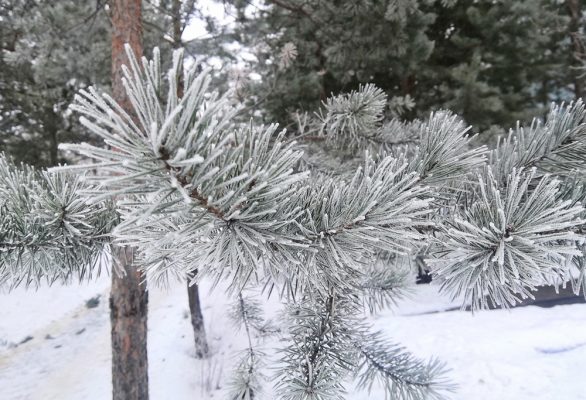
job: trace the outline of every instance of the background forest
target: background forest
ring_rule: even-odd
[[[314,1],[296,0],[255,1],[237,0],[216,2],[190,1],[182,12],[181,32],[188,31],[180,43],[192,60],[213,66],[219,87],[235,84],[243,102],[262,119],[289,127],[297,110],[314,112],[328,96],[358,89],[360,84],[372,83],[389,95],[388,113],[407,119],[426,116],[432,110],[450,109],[474,127],[483,142],[515,125],[516,121],[529,122],[533,117],[545,115],[551,102],[569,101],[582,95],[584,88],[584,4],[579,0],[470,0]],[[0,60],[0,146],[17,159],[41,166],[55,165],[66,157],[56,149],[59,143],[85,139],[73,114],[67,110],[77,90],[91,84],[106,88],[110,85],[109,37],[111,26],[105,1],[5,1],[0,8],[1,49]],[[173,30],[173,1],[144,1],[145,50],[158,46],[167,53],[177,45]]]

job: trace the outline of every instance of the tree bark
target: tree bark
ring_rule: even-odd
[[[188,280],[187,287],[188,297],[191,321],[194,333],[195,355],[197,359],[206,358],[209,354],[209,350],[199,295],[199,289],[197,283],[190,285]],[[171,14],[172,12],[173,42],[173,46],[176,50],[182,47],[181,35],[183,30],[183,26],[180,0],[173,0]],[[182,75],[180,75],[177,87],[177,95],[183,98],[184,90],[184,84]]]
[[[134,263],[134,248],[113,246],[112,253],[113,261],[118,267],[118,271],[114,270],[112,274],[112,284],[110,302],[111,318],[113,400],[148,400],[147,318],[148,310],[148,295],[145,278]],[[137,57],[142,57],[142,23],[141,0],[110,0],[112,27],[112,96],[128,114],[133,115],[132,107],[122,84],[122,65],[128,63],[124,46],[128,42]]]
[[[142,40],[142,19],[141,0],[110,0],[112,27],[112,91],[114,99],[127,111],[131,111],[131,104],[122,85],[122,65],[128,64],[126,53],[124,48],[125,44],[129,44],[137,58],[141,58],[143,53]]]
[[[194,333],[195,347],[195,355],[197,359],[206,358],[209,354],[209,348],[207,340],[205,328],[199,295],[199,289],[197,283],[190,286],[187,282],[188,299],[189,303],[191,321]]]
[[[134,249],[127,247],[113,246],[113,257],[117,260],[119,273],[113,270],[110,303],[112,354],[112,374],[113,400],[148,400],[148,394],[147,324],[148,302],[148,294],[145,287],[144,278],[133,263]]]

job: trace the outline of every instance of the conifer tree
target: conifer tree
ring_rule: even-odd
[[[91,84],[102,86],[109,85],[109,27],[103,2],[81,2],[63,1],[59,2],[10,0],[3,2],[0,8],[0,28],[1,32],[0,71],[0,148],[19,160],[40,166],[50,166],[58,164],[63,158],[59,156],[57,147],[60,142],[72,142],[78,137],[76,119],[66,111],[78,89]]]
[[[584,22],[576,22],[572,29],[567,9],[554,0],[465,0],[451,1],[429,0],[379,0],[366,2],[340,1],[268,0],[256,3],[234,0],[232,4],[240,11],[236,24],[240,42],[256,56],[257,60],[251,62],[250,70],[261,75],[262,79],[250,83],[250,90],[267,114],[269,119],[286,124],[292,123],[291,114],[298,110],[315,110],[328,96],[356,90],[362,84],[373,83],[392,98],[404,99],[407,95],[413,105],[404,116],[411,118],[424,118],[431,110],[450,109],[481,132],[495,125],[504,129],[520,120],[528,123],[535,115],[545,115],[550,103],[571,100],[568,89],[576,77],[575,46],[570,31]]]
[[[107,0],[88,1],[6,0],[0,8],[0,150],[7,152],[18,162],[22,161],[40,167],[54,166],[66,160],[58,150],[59,143],[98,140],[83,131],[75,116],[68,111],[68,107],[78,89],[93,85],[109,91],[111,86],[110,68],[111,64],[110,43],[111,24]],[[170,32],[170,24],[160,10],[148,2],[144,6],[143,18],[145,22],[145,41],[150,48],[157,44],[164,54],[170,53],[171,47],[163,38]]]
[[[138,260],[152,283],[177,276],[183,279],[198,267],[197,280],[203,277],[227,283],[236,303],[233,313],[247,332],[253,329],[269,331],[254,304],[241,293],[251,285],[259,285],[287,300],[287,319],[283,321],[285,342],[279,362],[277,396],[284,399],[343,399],[348,381],[354,377],[365,390],[380,384],[392,399],[444,399],[452,388],[442,362],[423,362],[370,327],[363,312],[385,306],[400,294],[405,283],[400,265],[422,250],[448,293],[464,295],[467,305],[477,308],[493,303],[509,307],[541,282],[574,279],[576,292],[584,285],[583,187],[579,182],[586,154],[585,113],[583,103],[554,107],[546,121],[518,127],[492,151],[472,146],[467,127],[458,116],[446,111],[433,113],[425,120],[404,123],[383,118],[387,100],[383,92],[369,85],[328,100],[316,116],[300,116],[299,141],[292,140],[275,127],[238,122],[229,92],[222,96],[210,90],[209,70],[198,73],[195,67],[184,72],[184,97],[176,95],[182,68],[182,52],[175,53],[171,70],[164,75],[156,50],[153,60],[130,58],[123,79],[134,116],[109,96],[93,88],[80,92],[73,107],[83,125],[103,139],[110,149],[88,144],[64,146],[95,161],[91,164],[59,168],[58,173],[98,169],[98,175],[86,175],[83,191],[76,190],[76,201],[89,207],[113,200],[121,222],[110,232],[115,244],[136,247]],[[251,341],[233,381],[236,398],[259,398],[263,357]],[[15,279],[29,275],[31,264],[21,262],[38,236],[25,243],[16,236],[3,241],[22,255],[13,259],[0,252],[0,276]],[[24,201],[9,182],[0,189],[1,203],[12,208]],[[62,277],[63,267],[41,262],[41,273],[33,274],[34,279]],[[330,159],[317,164],[302,141],[311,138]],[[74,231],[76,240],[90,238],[98,223],[88,231]],[[347,168],[334,175],[328,168],[342,160]],[[59,234],[49,238],[53,251],[60,251]],[[67,207],[63,207],[57,225],[70,218]],[[16,227],[31,216],[25,212],[16,215]],[[581,274],[570,276],[575,265]]]
[[[114,267],[110,297],[110,308],[112,355],[112,383],[114,400],[149,400],[148,382],[147,322],[148,316],[148,293],[146,285],[146,276],[135,261],[135,249],[130,246],[118,245],[114,243],[111,247],[112,262]],[[123,46],[128,46],[136,54],[142,55],[143,49],[142,12],[142,0],[116,0],[111,2],[112,30],[111,48],[112,60],[112,97],[117,102],[119,109],[133,121],[138,121],[138,117],[133,109],[131,99],[125,89],[123,81],[123,66],[129,62]],[[115,146],[110,151],[119,151]]]
[[[429,59],[419,68],[417,90],[413,96],[420,110],[447,108],[459,114],[469,123],[482,130],[498,125],[505,129],[520,120],[528,124],[535,115],[546,115],[551,102],[573,100],[566,90],[573,78],[571,55],[568,30],[568,14],[558,2],[549,0],[527,1],[480,1],[464,0],[455,2],[449,7],[433,7],[436,17],[427,34],[434,43],[434,50]]]
[[[109,91],[110,83],[110,33],[112,29],[109,19],[113,6],[102,0],[92,3],[63,1],[58,3],[10,1],[1,8],[2,50],[0,57],[4,67],[0,73],[0,85],[3,89],[2,94],[0,126],[0,150],[5,151],[18,161],[26,161],[39,166],[54,165],[63,160],[63,154],[58,154],[58,142],[84,139],[91,141],[98,138],[79,134],[83,132],[74,115],[66,110],[78,89],[92,83]],[[172,26],[167,1],[157,5],[148,3],[142,5],[145,39],[147,43],[161,42],[165,54],[170,47],[161,39],[169,33]],[[190,286],[189,307],[195,309],[196,338],[202,337],[203,323],[196,286]],[[181,9],[181,32],[195,11],[195,2],[187,2]],[[205,333],[202,339],[196,341],[196,354],[205,354]],[[79,57],[77,53],[83,53],[85,57]],[[197,345],[203,340],[204,347]]]

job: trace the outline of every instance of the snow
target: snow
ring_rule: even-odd
[[[563,305],[551,308],[525,307],[509,311],[497,310],[474,313],[459,311],[435,312],[453,308],[454,303],[438,295],[436,286],[422,285],[415,288],[412,299],[401,301],[393,311],[386,311],[372,317],[373,324],[420,357],[438,357],[451,367],[451,377],[460,386],[452,399],[549,400],[586,399],[586,388],[583,377],[586,366],[586,304]],[[93,283],[67,287],[57,286],[29,291],[19,289],[11,293],[0,292],[0,400],[24,399],[110,399],[110,351],[108,303],[109,277],[103,276]],[[246,345],[245,334],[236,330],[227,319],[226,311],[230,302],[220,289],[210,293],[209,286],[205,281],[200,289],[207,332],[213,356],[206,360],[195,360],[192,333],[187,311],[187,295],[184,283],[176,283],[167,289],[151,289],[149,304],[149,378],[151,399],[224,399],[237,351]],[[353,400],[384,399],[382,392],[374,390],[371,394],[352,391],[347,397]],[[95,308],[86,308],[85,301],[99,294],[101,303]],[[277,343],[278,339],[264,344],[264,351]],[[19,344],[27,335],[34,337],[25,343]],[[272,398],[268,382],[266,399]],[[269,312],[275,312],[273,303]]]

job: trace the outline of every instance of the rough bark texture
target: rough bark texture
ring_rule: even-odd
[[[110,0],[111,17],[112,25],[112,89],[113,97],[128,111],[131,107],[122,84],[122,79],[123,75],[121,66],[128,64],[126,53],[124,47],[127,42],[129,44],[138,58],[142,57],[143,52],[142,41],[142,23],[141,0]]]
[[[124,276],[113,272],[110,302],[112,354],[112,372],[113,400],[148,400],[148,394],[147,324],[148,296],[142,275],[133,263],[133,249],[126,247],[114,247],[113,255],[117,260],[119,269],[124,272]]]
[[[118,266],[120,274],[113,272],[110,305],[111,312],[112,370],[113,400],[148,400],[147,322],[148,298],[144,276],[139,272],[134,264],[134,249],[114,246],[112,251],[113,257]],[[110,0],[112,27],[112,95],[129,114],[133,114],[129,101],[122,84],[122,65],[128,63],[124,46],[128,42],[138,58],[142,56],[142,27],[141,0]]]

